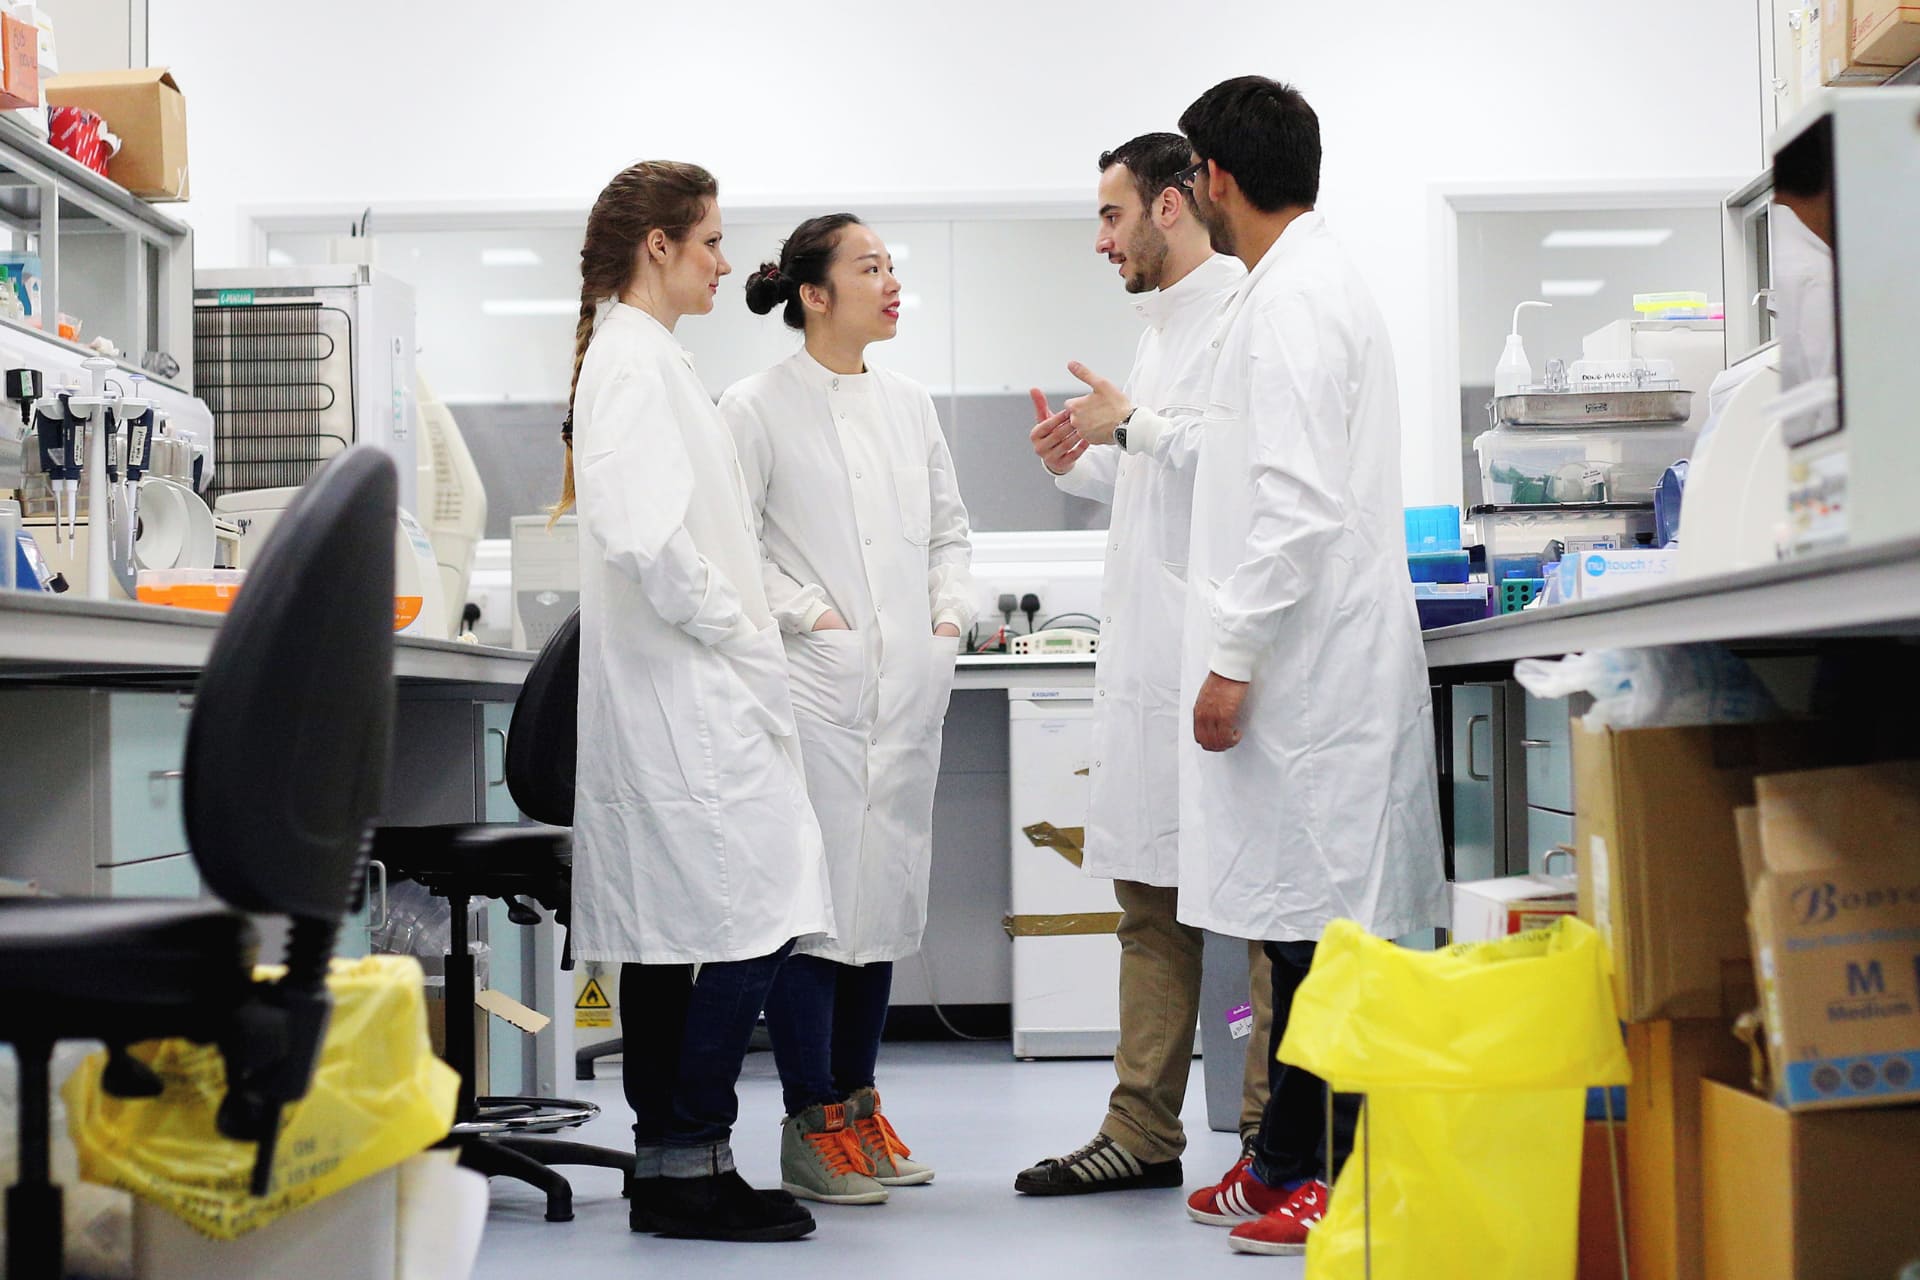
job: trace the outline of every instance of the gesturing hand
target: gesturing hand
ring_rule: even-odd
[[[1076,360],[1068,365],[1069,373],[1089,387],[1089,393],[1066,401],[1066,409],[1071,415],[1075,432],[1089,444],[1104,444],[1112,442],[1114,430],[1135,408],[1122,389]]]
[[[1035,387],[1029,391],[1035,408],[1036,424],[1029,435],[1034,451],[1049,471],[1057,475],[1067,474],[1088,446],[1075,430],[1067,410],[1052,411],[1043,392]]]

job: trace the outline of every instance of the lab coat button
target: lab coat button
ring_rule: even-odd
[[[835,390],[839,388],[839,378],[835,378],[831,380],[831,388]]]
[[[864,540],[864,544],[868,546],[872,545],[872,538],[868,538]]]
[[[863,472],[856,470],[853,477],[857,480],[863,478]]]

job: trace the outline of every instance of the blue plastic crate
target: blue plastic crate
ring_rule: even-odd
[[[1409,553],[1456,550],[1462,547],[1461,524],[1461,510],[1457,505],[1406,507],[1404,513],[1406,545]]]
[[[1416,583],[1461,584],[1470,581],[1470,554],[1463,550],[1447,550],[1409,553],[1408,560],[1411,579]]]

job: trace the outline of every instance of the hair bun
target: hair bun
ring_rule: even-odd
[[[780,272],[777,263],[769,262],[763,264],[748,277],[745,289],[747,304],[752,313],[766,315],[786,300],[788,293],[788,282]]]

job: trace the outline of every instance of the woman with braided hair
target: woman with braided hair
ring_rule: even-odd
[[[782,641],[762,583],[759,545],[732,437],[673,334],[680,319],[711,312],[720,277],[728,273],[713,177],[695,165],[648,161],[623,170],[598,197],[587,221],[561,511],[577,506],[580,527],[581,643],[572,912],[576,955],[621,964],[625,1092],[635,1114],[637,1168],[629,1210],[632,1229],[693,1238],[766,1241],[798,1238],[813,1230],[813,1218],[783,1192],[757,1193],[735,1172],[729,1136],[739,1108],[734,1087],[767,991],[794,943],[833,931],[820,832],[806,795]]]

